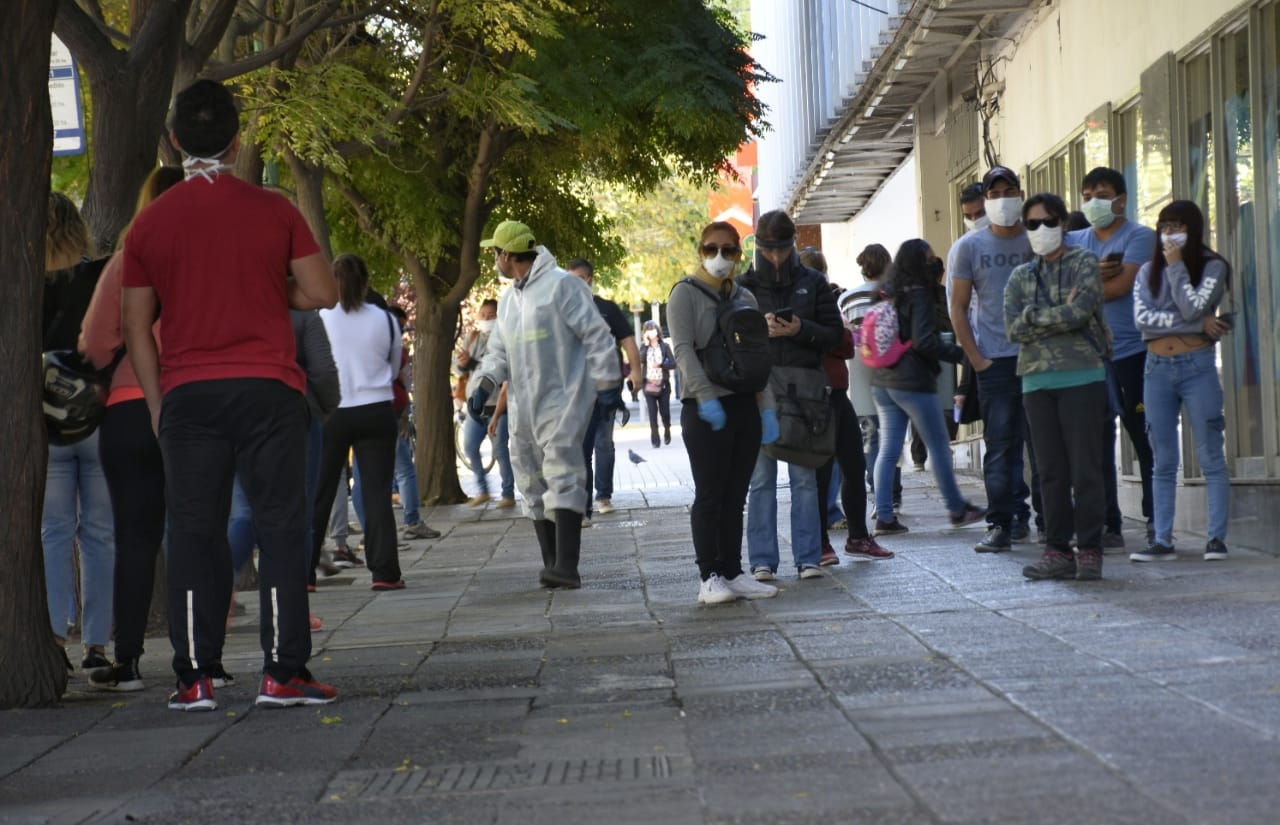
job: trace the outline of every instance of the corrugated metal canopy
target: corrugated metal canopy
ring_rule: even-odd
[[[788,212],[801,224],[847,221],[861,210],[914,149],[913,116],[916,108],[941,78],[958,71],[971,71],[983,54],[983,47],[1019,31],[1043,0],[914,0],[905,16],[891,18],[889,28],[881,34],[881,53],[873,60],[864,62],[864,72],[858,75],[857,90],[830,125],[813,138],[813,151],[803,174],[791,189]]]

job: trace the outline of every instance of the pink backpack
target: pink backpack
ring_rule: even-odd
[[[885,368],[894,366],[912,346],[912,341],[900,341],[898,315],[891,299],[886,299],[875,304],[868,309],[861,323],[858,338],[858,347],[863,363],[872,368]]]

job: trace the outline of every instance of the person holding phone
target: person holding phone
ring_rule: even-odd
[[[1118,415],[1138,458],[1142,489],[1142,513],[1147,522],[1149,543],[1152,520],[1151,496],[1153,457],[1146,433],[1147,424],[1143,409],[1143,374],[1146,361],[1146,347],[1134,322],[1133,287],[1139,268],[1151,259],[1155,246],[1155,231],[1126,218],[1127,192],[1125,177],[1116,169],[1097,167],[1086,174],[1082,181],[1083,213],[1091,226],[1066,234],[1066,245],[1082,247],[1098,256],[1105,301],[1103,311],[1113,335],[1114,354],[1107,365],[1109,445],[1115,443],[1115,420]],[[1103,548],[1117,550],[1124,547],[1114,449],[1107,449],[1108,460],[1104,470],[1106,514]]]
[[[1151,260],[1140,269],[1134,288],[1135,323],[1147,345],[1144,402],[1154,463],[1153,481],[1154,539],[1145,550],[1129,555],[1133,562],[1167,561],[1175,558],[1173,532],[1180,450],[1179,418],[1184,408],[1195,439],[1198,459],[1206,484],[1209,541],[1204,552],[1205,561],[1227,559],[1226,537],[1229,513],[1229,480],[1224,450],[1225,420],[1221,381],[1217,370],[1215,344],[1232,328],[1232,313],[1217,314],[1230,282],[1230,264],[1204,243],[1204,217],[1194,201],[1173,201],[1159,212],[1160,241]]]

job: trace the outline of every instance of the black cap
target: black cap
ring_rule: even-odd
[[[982,189],[984,194],[989,191],[996,181],[1000,180],[1004,180],[1011,184],[1016,188],[1021,189],[1020,181],[1016,173],[1004,166],[993,166],[984,176],[982,182]]]

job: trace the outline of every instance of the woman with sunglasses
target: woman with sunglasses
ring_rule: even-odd
[[[1017,373],[1022,379],[1023,402],[1038,463],[1047,541],[1041,560],[1022,570],[1027,579],[1101,579],[1103,529],[1106,504],[1104,478],[1106,418],[1108,407],[1105,364],[1111,353],[1111,334],[1102,315],[1104,296],[1097,257],[1083,248],[1064,246],[1063,239],[1069,216],[1064,202],[1056,194],[1040,193],[1027,200],[1021,212],[1034,257],[1012,271],[1004,296],[1004,319],[1009,340],[1019,344]],[[1072,552],[1073,534],[1078,550]]]
[[[739,234],[732,224],[714,221],[703,230],[699,247],[702,261],[691,282],[682,281],[673,288],[668,302],[668,320],[677,367],[683,375],[681,425],[695,486],[694,501],[690,510],[691,532],[701,580],[698,602],[704,604],[728,603],[740,598],[755,599],[776,596],[777,588],[757,581],[742,571],[743,512],[749,484],[762,440],[764,420],[769,419],[776,436],[776,417],[767,394],[736,393],[709,380],[698,355],[716,334],[718,293],[757,306],[755,297],[734,282],[733,274],[743,256]]]
[[[1204,218],[1199,208],[1192,201],[1175,201],[1163,208],[1158,217],[1159,239],[1152,260],[1141,267],[1134,284],[1135,323],[1148,346],[1144,377],[1144,404],[1154,461],[1153,482],[1154,541],[1146,550],[1129,555],[1132,562],[1165,561],[1175,559],[1172,531],[1180,456],[1178,422],[1184,408],[1196,442],[1198,460],[1206,483],[1209,540],[1204,553],[1205,560],[1227,559],[1226,537],[1229,512],[1229,481],[1224,448],[1225,421],[1222,388],[1216,364],[1215,343],[1232,328],[1232,315],[1216,313],[1230,283],[1230,265],[1204,243]]]

